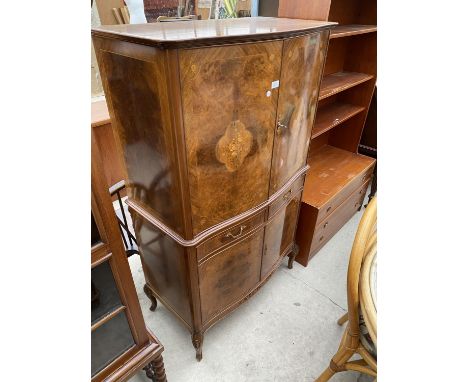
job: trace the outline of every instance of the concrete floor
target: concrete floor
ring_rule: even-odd
[[[327,366],[338,347],[343,329],[335,321],[345,312],[347,304],[346,293],[346,277],[349,254],[358,224],[364,210],[356,214],[323,248],[311,261],[306,269],[296,262],[292,270],[287,269],[287,258],[267,283],[250,299],[205,333],[202,361],[197,363],[189,332],[161,303],[154,313],[149,310],[150,302],[143,292],[144,279],[139,256],[132,256],[129,261],[147,326],[153,331],[165,347],[163,354],[168,382],[261,382],[286,381],[297,382],[314,381]],[[373,381],[370,377],[354,372],[342,372],[331,378],[333,382],[362,382]],[[129,381],[134,382],[148,382],[144,372],[140,372]]]

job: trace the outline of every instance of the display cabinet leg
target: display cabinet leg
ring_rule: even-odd
[[[155,298],[147,284],[145,284],[143,289],[148,298],[150,299],[152,304],[150,308],[151,311],[155,311],[155,310],[157,306],[157,299]]]
[[[150,362],[147,366],[144,367],[145,373],[146,371],[146,376],[154,382],[167,382],[162,355],[159,355],[155,360]]]
[[[293,268],[293,264],[295,259],[299,252],[299,246],[295,243],[294,243],[290,255],[289,253],[288,268],[291,269]]]
[[[195,333],[193,334],[192,335],[192,343],[194,347],[196,350],[196,357],[197,361],[201,361],[202,357],[203,333]]]

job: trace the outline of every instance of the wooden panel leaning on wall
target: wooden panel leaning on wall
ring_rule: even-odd
[[[375,165],[375,160],[357,153],[359,142],[375,85],[377,72],[376,61],[377,38],[376,15],[376,0],[319,0],[312,2],[308,0],[279,0],[279,16],[332,21],[340,24],[331,32],[326,61],[321,82],[318,106],[314,124],[308,157],[308,163],[311,168],[306,177],[297,234],[297,240],[300,250],[296,260],[306,267],[309,261],[360,208]]]
[[[118,153],[107,105],[105,100],[101,100],[99,101],[91,102],[91,127],[94,132],[96,143],[100,153],[105,180],[108,188],[125,179],[125,168]],[[125,194],[125,188],[122,193]]]
[[[317,105],[318,87],[332,23],[268,18],[242,18],[236,19],[191,21],[176,23],[105,27],[93,29],[93,38],[113,125],[119,140],[118,148],[126,164],[128,201],[140,250],[146,282],[145,290],[156,308],[156,297],[190,329],[197,359],[201,361],[204,332],[255,293],[289,255],[289,268],[298,252],[294,240],[305,173],[308,169],[306,158],[312,119]]]
[[[104,177],[101,158],[94,131],[92,131],[92,184],[91,217],[91,356],[91,368],[92,382],[122,382],[127,380],[140,369],[144,369],[148,377],[154,382],[165,382],[166,380],[162,355],[164,348],[158,340],[146,327],[118,227],[114,211]]]

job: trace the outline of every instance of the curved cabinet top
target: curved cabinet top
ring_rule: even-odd
[[[131,24],[100,26],[92,29],[92,35],[110,38],[152,46],[164,49],[218,45],[280,39],[304,35],[333,27],[337,23],[311,20],[262,17],[247,17],[243,18],[211,20],[200,20],[177,22],[164,22],[141,24]]]

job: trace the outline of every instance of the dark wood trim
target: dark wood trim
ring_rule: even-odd
[[[128,206],[150,223],[168,235],[179,244],[185,247],[193,247],[224,229],[245,219],[250,217],[276,201],[297,179],[308,171],[309,167],[310,166],[306,165],[289,179],[278,191],[271,196],[266,201],[255,207],[208,229],[195,236],[192,240],[187,240],[182,237],[155,217],[140,203],[130,198],[126,200]]]

